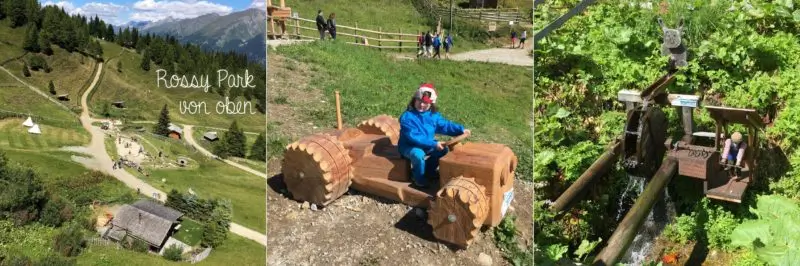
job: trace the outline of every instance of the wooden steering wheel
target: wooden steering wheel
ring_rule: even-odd
[[[443,144],[443,146],[447,146],[451,151],[455,145],[456,145],[471,135],[471,132],[466,132],[458,136],[452,138]]]

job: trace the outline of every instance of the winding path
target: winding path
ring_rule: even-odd
[[[167,194],[155,188],[134,176],[123,169],[113,169],[113,162],[107,153],[105,147],[104,137],[105,133],[98,127],[92,126],[92,122],[103,120],[90,118],[87,101],[90,94],[99,80],[101,74],[103,63],[98,64],[98,70],[91,84],[84,93],[81,98],[81,102],[82,112],[80,116],[80,121],[83,126],[91,135],[91,140],[89,145],[84,147],[71,147],[65,149],[92,155],[94,158],[81,157],[72,155],[72,159],[82,164],[88,168],[94,169],[110,175],[116,178],[132,189],[137,189],[145,195],[152,197],[154,193],[158,193],[160,197],[153,197],[163,203]],[[250,229],[235,223],[230,223],[230,232],[252,240],[266,246],[266,235]]]
[[[490,49],[478,50],[454,54],[451,54],[450,59],[457,61],[476,61],[481,62],[500,63],[521,66],[533,66],[533,58],[527,54],[532,50],[526,47],[526,49],[495,48]]]
[[[184,125],[184,128],[183,128],[185,140],[193,146],[199,151],[205,155],[222,161],[230,165],[258,176],[262,177],[266,179],[268,177],[265,173],[254,170],[248,167],[232,161],[230,160],[218,158],[218,157],[197,143],[194,139],[193,133],[193,129],[194,125]]]

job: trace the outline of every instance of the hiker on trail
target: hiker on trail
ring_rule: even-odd
[[[444,41],[445,54],[445,58],[448,59],[449,59],[449,52],[453,44],[452,38],[449,32],[448,32],[446,37]]]
[[[519,45],[520,49],[524,49],[524,44],[527,38],[527,31],[523,31],[520,37],[520,43]]]
[[[335,13],[331,13],[328,18],[327,23],[328,30],[331,35],[331,37],[334,41],[336,38],[336,30]]]
[[[424,44],[425,38],[424,34],[420,31],[419,33],[418,40],[418,48],[417,57],[418,57],[424,54],[424,49],[425,51]]]
[[[413,181],[416,186],[423,187],[428,186],[428,177],[435,178],[438,165],[440,158],[447,154],[448,148],[444,146],[444,142],[437,142],[434,134],[441,134],[455,136],[470,132],[461,125],[450,121],[442,117],[438,111],[435,103],[438,95],[432,83],[424,83],[417,89],[403,114],[399,117],[400,129],[400,137],[398,143],[398,151],[411,161]],[[425,159],[426,155],[430,155],[429,159]]]
[[[430,35],[430,31],[427,31],[425,37],[425,53],[427,57],[430,57],[432,55],[432,51],[433,39],[431,33]]]
[[[740,132],[734,132],[729,139],[725,141],[722,155],[720,160],[720,164],[725,165],[724,169],[734,176],[739,176],[741,173],[741,163],[744,156],[745,151],[747,147],[746,143],[742,143],[742,136]],[[730,170],[734,167],[733,171]]]
[[[316,23],[318,30],[320,34],[320,39],[323,40],[324,40],[325,35],[325,31],[327,27],[326,23],[323,16],[322,10],[318,10],[318,14],[316,18]]]
[[[515,45],[517,36],[517,32],[514,30],[512,30],[511,35],[511,48],[515,48]]]
[[[436,34],[436,36],[434,38],[433,44],[435,53],[433,57],[438,57],[440,60],[441,58],[440,53],[440,49],[442,42],[439,34]]]

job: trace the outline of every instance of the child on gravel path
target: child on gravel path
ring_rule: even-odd
[[[443,118],[437,110],[435,103],[438,95],[434,88],[433,84],[425,83],[418,88],[404,112],[399,119],[400,127],[400,135],[398,147],[400,153],[411,161],[413,182],[417,187],[428,187],[428,182],[426,175],[430,177],[435,176],[440,158],[447,154],[448,150],[444,143],[435,140],[435,134],[439,134],[455,136],[470,132],[461,125]],[[426,161],[426,154],[430,156]]]

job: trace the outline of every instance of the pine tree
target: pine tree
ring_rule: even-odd
[[[144,54],[142,58],[141,65],[141,69],[143,69],[145,71],[149,71],[150,69],[150,55],[148,50],[145,50]]]
[[[264,133],[260,133],[256,140],[252,146],[249,157],[248,158],[253,160],[262,161],[266,161],[266,141]]]
[[[38,45],[42,53],[49,56],[53,54],[53,50],[52,50],[50,41],[40,32],[39,36],[38,37]]]
[[[39,42],[38,44],[39,36],[38,38],[39,31],[35,24],[30,24],[27,29],[26,34],[26,38],[24,39],[23,48],[28,51],[32,52],[37,53],[40,51]]]
[[[48,88],[49,86],[49,92],[53,95],[57,94],[56,93],[55,87],[53,82],[51,79],[49,82]]]
[[[246,138],[241,128],[239,128],[238,123],[234,120],[231,125],[229,129],[225,134],[225,141],[227,142],[229,150],[231,156],[234,156],[244,158],[246,153]]]
[[[158,122],[155,126],[154,129],[154,134],[165,136],[169,136],[169,129],[168,129],[170,122],[169,113],[167,107],[166,103],[162,108]]]

